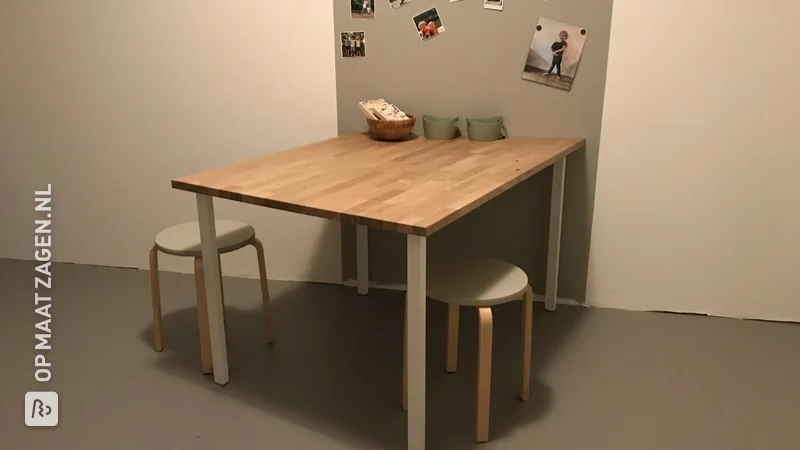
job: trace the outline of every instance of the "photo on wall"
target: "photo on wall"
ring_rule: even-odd
[[[424,41],[431,39],[445,32],[445,29],[441,19],[436,8],[433,7],[413,17],[413,20],[420,39]]]
[[[522,76],[523,79],[569,91],[573,85],[584,46],[588,33],[588,29],[542,17],[538,21],[528,53]]]
[[[349,0],[351,7],[351,18],[356,19],[374,19],[375,16],[374,13],[375,0]]]
[[[484,8],[493,10],[502,11],[503,7],[504,0],[484,0]]]
[[[362,31],[355,31],[353,32],[341,32],[341,41],[342,57],[348,58],[359,57],[365,57],[365,33]]]
[[[411,3],[412,0],[388,0],[391,7],[394,10]]]

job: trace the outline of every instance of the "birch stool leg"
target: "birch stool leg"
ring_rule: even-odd
[[[407,371],[408,363],[408,348],[407,350],[408,342],[408,297],[406,294],[404,305],[405,305],[404,320],[404,334],[403,357],[403,366],[402,370],[403,374],[402,387],[402,409],[407,412],[408,408],[408,369]]]
[[[479,320],[478,367],[477,388],[476,429],[476,438],[477,442],[488,442],[489,438],[490,410],[491,373],[492,351],[492,338],[493,324],[491,308],[489,307],[478,308]]]
[[[205,280],[203,262],[202,258],[196,257],[194,260],[194,265],[197,305],[198,326],[199,330],[201,355],[202,366],[204,375],[213,373],[213,365],[208,314],[206,298]]]
[[[533,298],[533,293],[531,287],[527,285],[523,294],[523,304],[522,349],[523,353],[522,358],[522,384],[520,398],[524,401],[528,401],[530,388],[531,360],[532,330]]]
[[[154,349],[160,353],[163,349],[162,316],[161,310],[160,287],[158,261],[158,250],[156,246],[152,246],[149,257],[150,269],[150,275],[153,321],[153,339]]]
[[[224,294],[224,284],[223,280],[221,266],[222,268],[221,261],[221,256],[222,255],[218,254],[218,261],[219,271],[220,289],[221,299],[223,310],[223,322],[225,323],[227,322],[226,317],[225,299]]]
[[[254,237],[252,240],[252,245],[256,248],[259,270],[259,274],[261,287],[264,319],[265,323],[266,337],[268,343],[273,343],[275,339],[275,334],[272,317],[271,305],[268,288],[268,281],[266,269],[264,249],[261,241]]]
[[[449,373],[453,373],[457,371],[458,343],[459,319],[459,311],[460,305],[452,303],[448,305],[447,343],[446,358],[446,371]]]

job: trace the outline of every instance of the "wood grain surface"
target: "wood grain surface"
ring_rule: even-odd
[[[540,138],[514,137],[491,142],[473,142],[463,138],[447,141],[436,141],[414,136],[399,142],[378,142],[366,134],[357,133],[341,136],[172,180],[173,188],[242,202],[407,234],[428,236],[548,166],[557,159],[583,147],[586,141],[576,138]]]

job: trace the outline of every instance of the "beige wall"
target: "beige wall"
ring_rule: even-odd
[[[726,316],[800,321],[800,146],[795,136],[800,126],[798,74],[800,70],[796,23],[800,10],[798,3],[776,0],[761,2],[721,0],[701,2],[685,0],[661,1],[615,0],[614,5],[591,249],[587,302],[597,306],[694,312]]]
[[[196,217],[195,196],[170,189],[170,178],[333,136],[337,134],[334,59],[329,43],[333,32],[331,8],[314,0],[285,2],[237,1],[103,1],[77,0],[66,2],[4,2],[0,14],[0,187],[0,257],[32,259],[33,233],[33,191],[52,183],[54,195],[54,258],[60,261],[117,266],[146,267],[148,250],[158,229]],[[334,281],[341,280],[339,224],[217,200],[217,215],[252,222],[265,245],[271,278]],[[258,276],[253,251],[242,251],[223,257],[225,274]],[[189,271],[189,261],[164,257],[161,269]]]

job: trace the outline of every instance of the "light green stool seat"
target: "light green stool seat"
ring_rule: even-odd
[[[155,244],[161,252],[176,256],[201,257],[201,242],[198,221],[193,221],[176,225],[159,232],[155,238]],[[253,227],[245,223],[231,220],[216,220],[215,223],[218,253],[226,253],[237,250],[249,244],[251,239],[256,235]]]
[[[505,303],[509,301],[521,299],[523,293],[528,285],[528,278],[525,272],[517,266],[501,260],[484,257],[472,257],[460,259],[433,261],[429,262],[427,278],[427,295],[431,298],[442,302],[466,306],[485,307]]]

